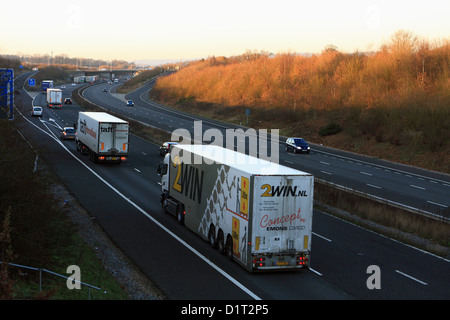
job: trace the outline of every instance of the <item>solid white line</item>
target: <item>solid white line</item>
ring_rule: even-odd
[[[37,126],[19,112],[22,116],[22,117],[38,129],[52,138],[59,144],[76,160],[81,164],[95,176],[106,185],[126,201],[134,207],[145,216],[166,232],[192,252],[226,278],[254,299],[256,300],[260,300],[262,299],[252,292],[239,282],[213,263],[199,252],[188,244],[183,240],[173,233],[158,221],[124,195],[104,179],[92,169],[76,156],[58,139],[42,129]]]
[[[310,267],[309,266],[309,270],[310,270],[320,276],[321,276],[323,275],[319,272],[315,270]]]
[[[439,259],[448,263],[450,263],[450,260],[437,255],[424,250],[405,243],[395,239],[389,237],[379,233],[363,227],[342,219],[336,216],[330,214],[323,211],[317,210],[320,212],[332,218],[339,220],[343,222],[354,226],[354,227],[362,229],[366,231],[377,235],[384,238],[388,239],[392,241],[403,245],[407,247],[418,251],[424,254],[426,254],[438,259]]]
[[[396,169],[387,167],[383,165],[367,162],[362,160],[354,159],[345,156],[333,154],[326,151],[319,150],[315,150],[316,153],[327,154],[332,155],[332,156],[344,159],[347,161],[347,159],[351,159],[353,161],[367,164],[372,166],[375,167],[384,168],[382,169],[390,173],[390,170],[399,172],[405,174],[409,174],[418,178],[418,179],[425,180],[422,175],[405,171],[400,169]],[[439,179],[433,179],[441,183],[445,183],[447,182]]]
[[[396,270],[394,271],[402,275],[415,281],[421,283],[419,284],[427,285],[428,285],[428,284],[411,276],[398,270]]]
[[[323,239],[329,242],[331,242],[333,241],[329,239],[314,232],[312,232],[313,235],[318,236],[318,237]]]

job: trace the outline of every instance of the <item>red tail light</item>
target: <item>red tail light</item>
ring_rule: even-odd
[[[253,260],[253,264],[258,267],[265,266],[265,258],[256,258]]]
[[[306,262],[309,260],[304,256],[298,256],[296,260],[297,260],[297,265],[306,265]]]

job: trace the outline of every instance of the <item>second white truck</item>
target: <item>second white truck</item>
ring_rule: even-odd
[[[314,177],[310,174],[230,150],[212,145],[188,145],[178,144],[165,156],[163,166],[158,166],[158,172],[161,176],[161,203],[164,211],[175,215],[179,223],[183,223],[190,229],[209,242],[212,247],[216,247],[230,259],[238,262],[249,271],[288,270],[309,267],[312,229]]]
[[[129,147],[129,123],[126,121],[104,112],[79,112],[78,121],[76,125],[77,132],[76,139],[77,151],[85,152],[89,155],[89,159],[93,162],[108,162],[121,163],[127,159]]]
[[[62,92],[62,90],[60,89],[52,88],[48,88],[46,93],[47,97],[47,106],[51,108],[61,108],[63,103]]]

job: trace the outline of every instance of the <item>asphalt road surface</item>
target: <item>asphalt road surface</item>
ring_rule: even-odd
[[[59,127],[74,125],[81,108],[75,104],[64,105],[62,109],[49,109],[45,106],[43,119],[31,118],[27,106],[44,104],[45,97],[42,93],[33,99],[23,92],[20,97],[24,105],[23,115],[26,120],[22,122],[20,130],[24,136],[38,146],[39,153],[52,168],[69,190],[90,213],[110,237],[135,263],[170,299],[183,300],[241,300],[370,299],[450,299],[450,272],[449,261],[369,231],[319,211],[314,210],[311,269],[292,272],[251,274],[237,264],[229,261],[191,231],[177,224],[175,218],[162,212],[159,201],[160,187],[156,167],[163,160],[159,155],[158,146],[132,135],[130,141],[130,156],[126,163],[119,165],[94,164],[77,152],[73,141],[59,141]],[[135,107],[126,107],[125,102],[110,92],[111,86],[107,84],[100,84],[85,90],[85,97],[96,103],[129,116],[132,112],[139,120],[171,130],[185,126],[191,128],[194,119],[190,116],[168,111],[145,101],[147,88],[133,92],[130,96],[134,101]],[[353,168],[353,173],[345,175],[342,179],[362,175],[367,183],[374,184],[380,181],[367,180],[371,176],[360,173],[371,170],[379,174],[386,169],[371,164],[371,169],[363,163],[350,165],[339,155],[330,155],[317,151],[307,155],[294,155],[283,153],[280,145],[280,160],[299,164],[304,171],[330,171],[331,160],[344,167]],[[426,183],[418,178],[423,176],[406,172],[404,179],[418,179],[414,182],[395,182],[400,175],[392,172],[385,177],[405,188],[411,183],[428,189],[434,186],[437,193],[445,194],[447,180],[426,178]],[[380,288],[369,288],[374,274],[373,266],[377,266]],[[75,87],[66,84],[63,97],[67,97]],[[448,199],[444,199],[432,198],[442,204],[448,204]],[[203,124],[206,128],[214,124]]]

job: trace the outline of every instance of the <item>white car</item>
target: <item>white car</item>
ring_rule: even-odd
[[[33,107],[32,108],[31,115],[34,116],[38,116],[42,117],[43,113],[43,108],[39,106],[35,106]]]

